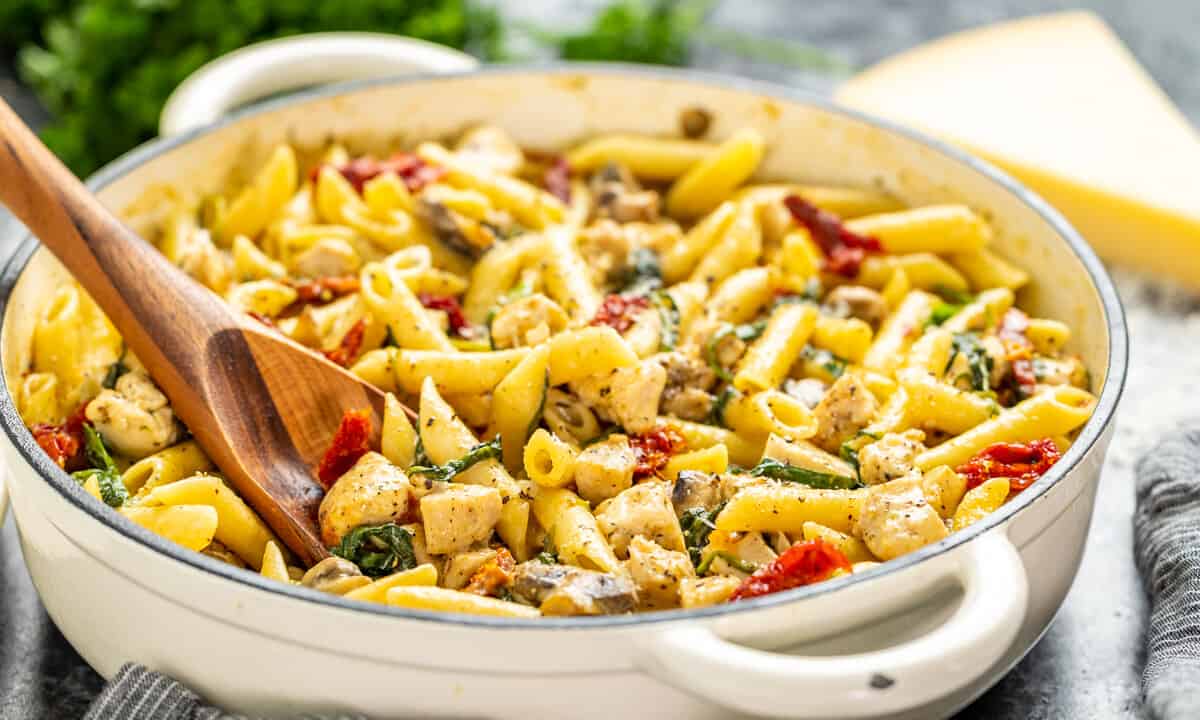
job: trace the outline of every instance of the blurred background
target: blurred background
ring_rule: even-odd
[[[651,0],[344,0],[0,0],[0,92],[81,177],[154,135],[163,101],[183,78],[210,59],[248,43],[301,32],[359,30],[410,35],[464,49],[486,61],[607,60],[693,66],[755,77],[826,94],[851,74],[887,56],[953,31],[1033,14],[1086,7],[1103,17],[1194,124],[1200,123],[1200,0],[678,0],[670,3]],[[1116,277],[1129,313],[1134,366],[1102,485],[1085,562],[1060,616],[1042,641],[1010,675],[960,716],[964,718],[1139,718],[1145,601],[1131,557],[1132,465],[1142,450],[1174,425],[1184,404],[1200,390],[1200,354],[1180,352],[1180,339],[1200,337],[1200,297],[1120,271]],[[48,619],[24,570],[15,529],[10,521],[0,537],[0,718],[78,718],[104,682],[70,648]]]

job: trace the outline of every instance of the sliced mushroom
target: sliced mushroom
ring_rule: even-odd
[[[636,222],[655,222],[659,215],[659,197],[657,192],[642,189],[630,171],[622,165],[615,163],[609,163],[591,177],[590,187],[595,203],[594,215],[598,218],[610,218],[619,223]]]
[[[671,500],[677,515],[681,516],[690,509],[699,508],[709,511],[717,507],[723,499],[721,483],[719,476],[694,470],[685,470],[680,472],[675,481],[672,489]]]
[[[602,615],[632,612],[638,603],[635,586],[629,578],[570,566],[529,561],[516,566],[512,592],[541,608],[542,613],[548,615]]]
[[[331,556],[319,562],[307,571],[301,578],[301,585],[333,594],[343,594],[363,585],[369,584],[370,579],[364,576],[355,564],[341,557]]]
[[[450,249],[472,258],[477,258],[495,243],[496,237],[492,230],[485,225],[462,215],[450,209],[443,203],[422,196],[418,204],[418,215],[429,227],[435,237]]]

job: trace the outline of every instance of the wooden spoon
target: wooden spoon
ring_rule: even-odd
[[[314,471],[347,409],[371,409],[377,436],[383,412],[383,393],[327,359],[231,307],[178,268],[110,213],[19,119],[7,105],[0,100],[0,200],[42,240],[102,308],[169,399],[176,413],[228,480],[300,559],[310,565],[328,556],[317,526],[317,510],[324,493]]]

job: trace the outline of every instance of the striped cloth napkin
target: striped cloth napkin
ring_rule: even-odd
[[[1200,423],[1192,423],[1164,440],[1142,458],[1137,467],[1136,509],[1134,516],[1135,552],[1136,562],[1151,603],[1151,612],[1147,630],[1147,660],[1143,678],[1143,690],[1147,706],[1157,720],[1200,720]]]

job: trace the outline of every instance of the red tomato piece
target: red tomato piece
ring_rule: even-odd
[[[1016,493],[1026,489],[1062,457],[1052,439],[1045,438],[1027,443],[997,443],[986,448],[955,470],[966,477],[968,489],[974,488],[993,478],[1002,477],[1010,480],[1010,492]]]
[[[548,192],[556,197],[565,204],[570,203],[571,195],[570,177],[571,173],[571,168],[565,157],[559,156],[546,170],[543,176],[544,185]]]
[[[470,322],[466,319],[459,301],[456,297],[448,295],[438,295],[427,293],[418,293],[418,299],[423,306],[429,309],[446,312],[450,334],[465,338],[472,337],[472,328]]]
[[[335,299],[360,291],[360,282],[357,276],[348,275],[346,276],[331,276],[302,281],[293,281],[289,284],[297,291],[297,298],[292,306],[300,306],[308,304],[327,304]]]
[[[349,367],[350,363],[358,356],[363,342],[366,325],[365,319],[360,319],[352,326],[343,337],[336,348],[323,354],[330,360],[343,367]]]
[[[83,426],[87,422],[86,415],[87,403],[83,403],[62,424],[38,424],[29,429],[40,447],[59,467],[68,470],[77,470],[84,464],[84,441]]]
[[[627,296],[613,293],[605,298],[591,322],[592,326],[606,325],[613,328],[619,333],[624,333],[632,327],[638,314],[650,306],[650,300],[644,296]]]
[[[327,490],[343,475],[352,468],[362,456],[371,450],[369,443],[372,430],[371,414],[369,410],[350,410],[345,412],[331,442],[331,446],[322,459],[318,469],[318,478]]]
[[[823,540],[816,539],[795,544],[786,550],[773,561],[756,571],[741,584],[730,597],[730,601],[752,598],[819,582],[828,578],[836,570],[851,571],[851,564],[844,554],[831,544]]]
[[[867,252],[879,252],[883,249],[876,238],[857,234],[850,230],[834,215],[821,209],[797,195],[790,195],[784,198],[784,204],[796,221],[807,229],[826,257],[825,269],[829,272],[848,277],[856,277]]]

